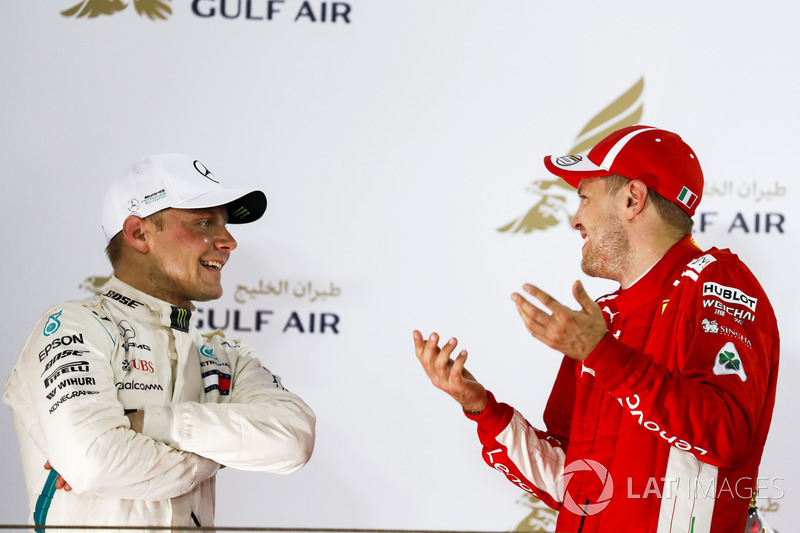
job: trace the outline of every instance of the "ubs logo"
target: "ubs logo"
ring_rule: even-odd
[[[151,374],[155,374],[155,371],[153,363],[149,361],[138,359],[134,359],[130,360],[126,359],[122,361],[122,370],[127,373],[133,369],[139,371]]]

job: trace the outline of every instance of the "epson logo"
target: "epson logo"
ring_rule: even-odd
[[[73,344],[84,344],[83,333],[77,333],[79,334],[67,335],[55,339],[48,344],[39,354],[39,361],[41,362],[48,357],[52,349],[62,346],[67,346]]]
[[[756,308],[757,299],[749,296],[738,289],[729,287],[712,282],[706,282],[703,286],[703,296],[714,296],[726,302],[736,304],[742,305],[754,312]]]

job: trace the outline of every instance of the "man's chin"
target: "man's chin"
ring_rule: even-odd
[[[193,295],[192,301],[199,302],[205,302],[219,299],[222,295],[223,291],[221,287],[217,290],[209,290]]]
[[[595,263],[584,260],[581,264],[581,268],[583,272],[587,275],[591,277],[603,278],[604,277],[602,270]]]

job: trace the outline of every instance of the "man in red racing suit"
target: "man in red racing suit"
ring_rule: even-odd
[[[415,331],[416,352],[433,383],[460,400],[468,417],[476,421],[485,461],[521,488],[559,510],[556,531],[651,532],[743,532],[750,501],[758,485],[758,468],[770,425],[778,370],[779,339],[775,315],[764,291],[749,269],[730,250],[700,250],[689,234],[668,245],[654,264],[640,260],[648,243],[671,242],[642,224],[634,229],[647,235],[634,249],[602,232],[602,227],[620,227],[594,215],[604,198],[623,196],[622,213],[638,200],[630,183],[638,179],[669,200],[691,216],[698,202],[703,180],[696,157],[676,134],[638,125],[612,134],[590,152],[587,163],[578,156],[545,159],[549,169],[580,189],[581,206],[573,224],[587,240],[582,267],[588,274],[617,279],[623,288],[592,303],[578,283],[573,293],[583,309],[576,312],[566,308],[535,287],[525,289],[553,312],[548,315],[517,295],[513,298],[531,335],[566,353],[544,412],[545,432],[533,428],[516,409],[499,402],[463,369],[466,351],[451,361],[454,340],[439,350],[435,333],[426,344]],[[652,151],[678,145],[668,154],[682,170],[658,160]],[[678,198],[687,183],[695,200],[688,206]],[[606,194],[609,178],[625,184],[620,192]],[[647,165],[660,165],[660,175]],[[663,185],[670,179],[680,187]],[[622,226],[631,219],[622,214]],[[599,328],[601,314],[606,329]]]

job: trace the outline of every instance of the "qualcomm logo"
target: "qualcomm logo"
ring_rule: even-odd
[[[561,179],[553,176],[553,179],[536,180],[526,189],[536,197],[536,202],[528,211],[497,230],[504,233],[528,233],[545,230],[563,223],[569,224],[574,216],[576,209],[568,205],[567,197],[576,198],[575,190]],[[585,154],[601,140],[614,131],[629,126],[638,124],[643,114],[643,103],[641,99],[645,80],[641,77],[638,82],[589,121],[577,137],[569,153],[581,158],[578,154]]]
[[[563,481],[565,489],[564,502],[565,508],[574,514],[581,516],[589,516],[600,513],[610,502],[613,492],[613,480],[605,467],[596,461],[589,459],[577,460],[566,466],[563,472]],[[584,471],[592,471],[597,475],[601,482],[603,487],[600,495],[595,503],[586,502],[582,507],[577,504],[567,490],[570,481],[574,473]]]
[[[75,5],[61,12],[62,16],[79,18],[84,17],[95,18],[101,15],[112,15],[127,8],[129,4],[123,3],[122,0],[82,0]],[[133,4],[136,11],[140,16],[146,16],[151,20],[160,19],[164,20],[173,13],[169,3],[173,0],[133,0]]]

